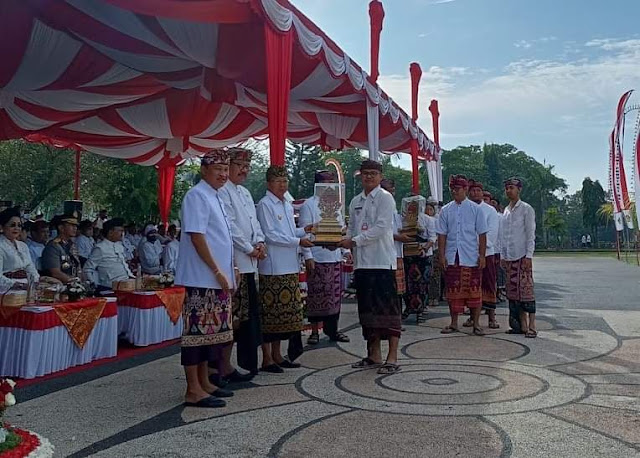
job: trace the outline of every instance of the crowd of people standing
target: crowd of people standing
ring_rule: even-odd
[[[352,365],[356,368],[376,368],[379,374],[391,374],[400,370],[397,353],[404,320],[415,314],[418,322],[423,321],[429,305],[437,305],[445,294],[452,321],[441,332],[459,332],[458,316],[469,309],[471,316],[463,325],[473,327],[473,335],[485,335],[480,323],[481,309],[487,310],[489,328],[498,329],[495,310],[503,290],[509,302],[509,333],[520,333],[528,337],[536,337],[532,266],[535,237],[535,216],[531,207],[519,198],[523,183],[515,177],[504,182],[509,204],[504,211],[480,183],[457,174],[448,183],[454,200],[440,209],[437,201],[428,200],[424,214],[418,216],[418,239],[404,235],[394,196],[395,183],[384,179],[381,163],[368,159],[361,163],[362,192],[350,202],[347,219],[340,216],[345,236],[334,246],[317,246],[312,242],[321,217],[317,197],[306,199],[296,220],[291,202],[287,199],[288,175],[283,166],[270,166],[266,174],[267,192],[256,206],[249,191],[242,186],[251,166],[252,152],[242,148],[213,150],[202,158],[200,182],[185,195],[181,211],[183,230],[175,282],[188,290],[183,315],[185,322],[181,355],[187,381],[186,405],[198,407],[221,407],[235,393],[227,388],[227,384],[248,381],[260,371],[277,374],[301,365],[295,361],[303,352],[302,337],[305,315],[299,281],[301,269],[307,270],[308,290],[305,313],[312,327],[308,345],[318,344],[320,325],[331,341],[347,342],[350,338],[338,330],[343,286],[340,265],[347,260],[353,263],[358,315],[368,356]],[[315,173],[315,183],[332,183],[337,178],[325,169]],[[420,252],[405,256],[404,244],[419,242]],[[237,361],[242,373],[231,364],[232,341],[237,342]],[[381,341],[388,340],[388,352],[383,358]],[[283,353],[282,341],[289,343]],[[260,362],[258,348],[263,348]]]

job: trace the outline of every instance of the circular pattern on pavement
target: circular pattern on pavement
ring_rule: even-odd
[[[322,401],[346,407],[372,411],[418,415],[489,415],[515,413],[544,409],[561,405],[577,400],[585,395],[586,385],[579,379],[547,369],[511,362],[435,359],[414,359],[401,361],[402,371],[389,375],[378,375],[375,370],[354,369],[347,365],[333,367],[312,373],[302,379],[299,386],[304,394]]]
[[[491,391],[498,389],[504,385],[504,381],[497,377],[466,370],[464,371],[446,368],[442,370],[433,370],[428,368],[417,367],[388,376],[381,377],[376,380],[377,384],[383,387],[400,392],[433,395],[444,395],[467,394]]]

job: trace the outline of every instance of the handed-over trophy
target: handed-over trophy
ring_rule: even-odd
[[[420,245],[418,238],[418,216],[425,211],[426,203],[426,199],[421,196],[410,196],[402,199],[402,216],[403,226],[399,233],[410,237],[416,241],[403,244],[403,252],[404,256],[417,256],[421,254]]]
[[[315,237],[313,241],[314,245],[319,246],[335,246],[341,241],[342,237],[343,227],[344,203],[341,198],[342,194],[341,189],[344,185],[337,183],[316,183],[315,188],[314,195],[318,201],[318,207],[320,212],[321,220],[318,224],[315,230]]]

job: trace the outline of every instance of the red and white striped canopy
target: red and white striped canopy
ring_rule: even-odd
[[[332,148],[354,147],[368,149],[367,104],[378,107],[380,150],[386,152],[410,152],[410,139],[417,139],[421,159],[433,159],[438,148],[392,99],[368,79],[368,75],[317,27],[286,0],[3,0],[0,4],[0,139],[19,138],[32,134],[76,145],[93,153],[120,158],[144,165],[174,164],[217,147],[238,143],[267,133],[267,115],[264,23],[282,32],[293,30],[294,42],[287,134],[292,141]]]

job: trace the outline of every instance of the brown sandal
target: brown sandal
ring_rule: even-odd
[[[459,329],[451,326],[449,326],[451,325],[447,326],[441,330],[441,334],[449,334],[457,332],[459,332]]]

